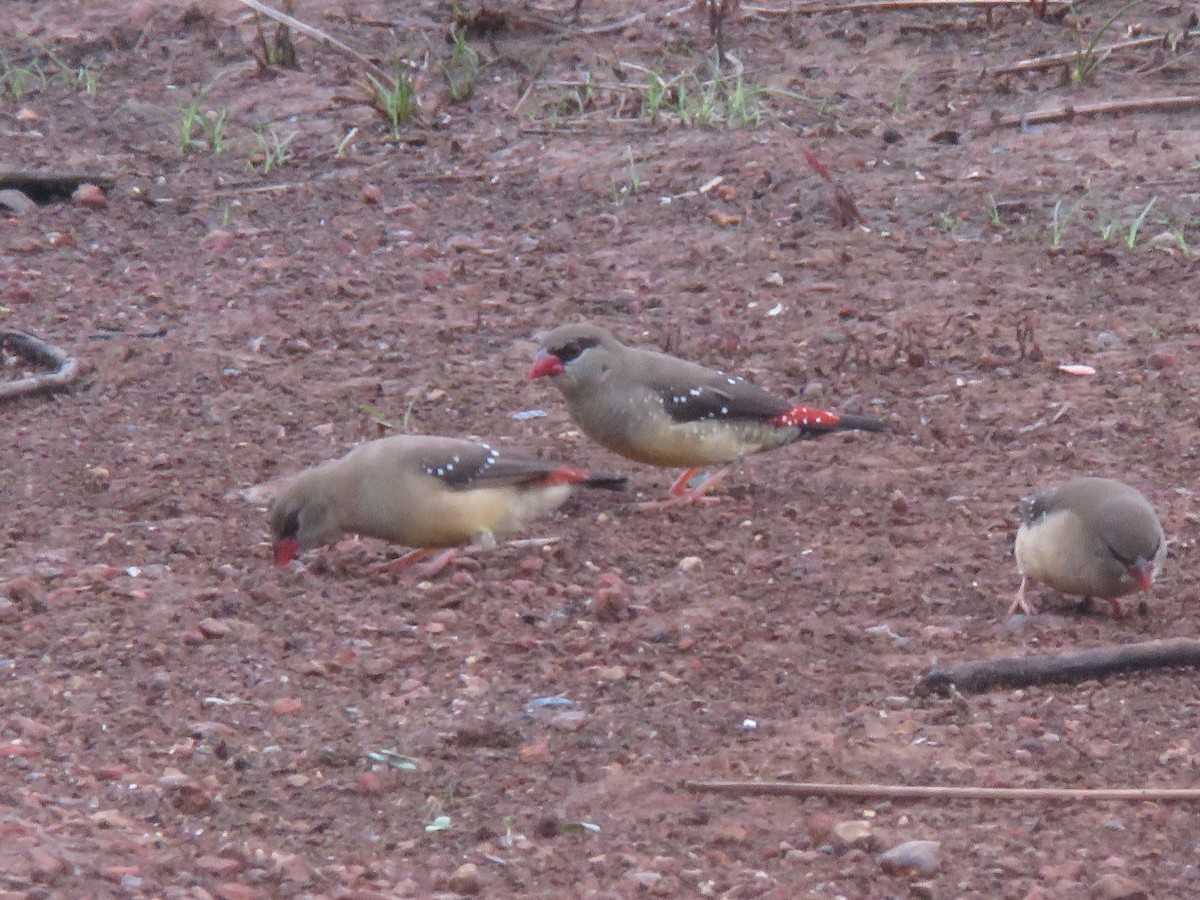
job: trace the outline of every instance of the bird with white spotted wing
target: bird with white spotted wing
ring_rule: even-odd
[[[686,486],[701,466],[734,463],[746,456],[837,431],[855,430],[883,431],[883,422],[863,416],[844,415],[793,403],[743,379],[659,352],[626,346],[608,332],[594,325],[582,323],[561,326],[548,333],[529,373],[530,378],[549,377],[564,396],[573,419],[587,435],[609,449],[632,460],[658,466],[687,468],[668,492],[673,502],[702,500],[702,494],[729,472],[724,468],[695,491]]]
[[[553,511],[565,501],[573,485],[618,490],[625,488],[624,477],[594,476],[579,470],[474,441],[446,437],[402,435],[365,442],[343,457],[306,470],[289,481],[271,507],[270,522],[276,564],[289,563],[299,552],[327,544],[351,533],[418,548],[389,567],[408,565],[438,549],[477,545],[486,549],[496,546],[497,539],[521,530],[529,520]]]

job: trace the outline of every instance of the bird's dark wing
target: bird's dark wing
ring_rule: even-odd
[[[735,421],[765,421],[787,412],[792,406],[789,402],[740,377],[709,369],[697,364],[656,353],[643,351],[637,365],[643,386],[659,396],[668,415],[678,424],[715,419]]]
[[[438,479],[448,488],[462,490],[486,486],[492,487],[525,484],[542,480],[559,468],[556,464],[508,450],[496,448],[486,444],[463,441],[427,454],[420,460],[424,473]]]

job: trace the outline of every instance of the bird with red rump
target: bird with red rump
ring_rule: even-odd
[[[885,431],[885,423],[866,416],[839,414],[791,402],[743,379],[656,351],[627,346],[605,330],[589,323],[563,325],[547,333],[529,374],[530,378],[549,378],[565,398],[571,417],[585,434],[612,451],[640,463],[685,469],[660,505],[706,501],[705,492],[728,474],[728,466],[748,456],[839,431]],[[688,484],[701,467],[725,465],[696,489]]]
[[[487,550],[496,546],[497,539],[521,530],[531,519],[555,511],[567,498],[574,486],[619,490],[625,487],[626,478],[596,475],[476,441],[436,436],[401,435],[365,442],[345,456],[304,471],[287,483],[272,505],[270,519],[275,562],[283,566],[300,552],[327,544],[349,534],[373,537],[418,549],[384,568],[404,568],[444,548],[452,548],[427,565],[421,574],[431,574],[448,563],[458,548],[473,544]]]

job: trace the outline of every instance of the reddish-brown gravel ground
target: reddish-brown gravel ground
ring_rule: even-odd
[[[593,0],[573,27],[569,8],[495,4],[503,29],[471,37],[479,68],[469,100],[447,96],[449,3],[296,2],[295,14],[376,59],[414,61],[423,119],[392,131],[363,100],[357,65],[305,38],[297,40],[301,71],[260,72],[252,13],[234,2],[6,2],[0,160],[8,168],[95,170],[116,176],[105,208],[58,202],[0,222],[0,328],[32,331],[79,357],[87,373],[72,391],[0,405],[0,898],[425,897],[477,889],[482,897],[1190,897],[1200,891],[1195,807],[1152,803],[853,802],[697,795],[680,788],[685,779],[750,778],[949,785],[1187,787],[1197,781],[1197,674],[1183,670],[953,698],[917,696],[915,686],[930,664],[1192,634],[1200,582],[1194,572],[1200,321],[1195,302],[1197,114],[1183,110],[1004,128],[992,116],[1193,91],[1195,56],[1148,45],[1110,56],[1080,85],[1058,70],[998,75],[1004,63],[1085,46],[1121,5],[1090,2],[1057,19],[1026,8],[821,13],[746,5],[726,26],[725,42],[762,121],[682,123],[672,110],[643,111],[649,69],[693,92],[711,60],[708,27],[687,5]],[[352,540],[310,556],[305,571],[272,566],[260,493],[252,489],[385,432],[472,434],[633,478],[631,495],[580,496],[524,536],[559,539],[546,547],[501,547],[427,583],[366,571],[396,548]],[[886,418],[889,434],[841,435],[756,458],[708,507],[639,514],[633,503],[664,491],[674,474],[624,462],[580,436],[553,387],[524,377],[541,328],[591,318],[633,341],[737,371],[787,395]],[[1157,506],[1172,545],[1146,616],[1080,615],[1067,600],[1039,591],[1042,615],[1010,623],[1016,500],[1074,473],[1114,474],[1140,487]],[[1183,29],[1187,8],[1159,2],[1124,11],[1102,40]],[[941,842],[936,872],[890,874],[878,854],[918,838]],[[859,208],[868,228],[842,226],[833,190],[801,152],[812,152]],[[186,148],[179,130],[192,106],[202,118]],[[1065,362],[1093,366],[1090,378],[1059,372]],[[8,357],[4,379],[27,371]]]

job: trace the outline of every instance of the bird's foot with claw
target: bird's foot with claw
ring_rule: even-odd
[[[668,491],[668,496],[661,500],[644,502],[637,505],[638,510],[657,510],[688,505],[706,506],[721,502],[722,498],[710,496],[709,492],[723,481],[729,473],[729,469],[723,469],[701,479],[693,485],[698,469],[688,469],[677,480]]]
[[[444,550],[420,549],[412,551],[394,560],[372,566],[369,571],[373,574],[407,572],[419,578],[431,578],[442,571],[463,553],[460,548],[450,548]]]
[[[1008,609],[1007,616],[1010,617],[1019,613],[1027,616],[1034,615],[1036,611],[1023,594],[1019,594],[1014,600]]]

